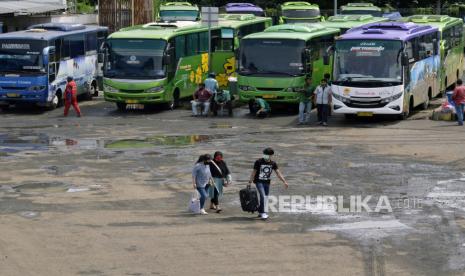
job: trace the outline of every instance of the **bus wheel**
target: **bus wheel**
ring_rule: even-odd
[[[399,119],[402,120],[403,120],[407,119],[410,115],[413,109],[413,97],[409,99],[408,106],[407,110],[406,110],[401,114],[399,115]]]
[[[47,109],[49,110],[53,110],[57,108],[58,107],[63,105],[63,99],[62,101],[61,91],[57,91],[54,96]]]
[[[91,96],[94,97],[98,97],[98,92],[99,92],[97,88],[97,86],[95,82],[92,82],[90,89]]]
[[[117,107],[118,110],[121,111],[126,111],[126,105],[127,107],[126,103],[116,103]]]
[[[173,96],[171,105],[171,109],[175,109],[175,108],[179,107],[180,103],[180,92],[178,88],[176,88],[173,93]]]

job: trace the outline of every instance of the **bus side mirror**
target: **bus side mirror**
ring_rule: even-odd
[[[171,61],[171,55],[166,54],[165,56],[164,54],[162,61],[163,65],[169,65]]]
[[[408,66],[410,62],[409,63],[409,59],[407,55],[408,54],[402,53],[401,58],[401,65],[404,66]]]

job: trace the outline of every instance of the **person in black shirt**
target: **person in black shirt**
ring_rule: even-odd
[[[274,150],[271,148],[266,148],[263,152],[263,158],[256,160],[251,176],[250,175],[249,186],[252,182],[255,183],[260,195],[259,216],[264,220],[268,218],[268,215],[265,211],[265,205],[267,198],[269,194],[270,183],[272,172],[275,171],[279,179],[283,182],[286,189],[289,187],[287,182],[279,170],[278,166],[275,162],[271,160],[271,156],[274,155]]]
[[[218,214],[222,210],[219,205],[219,198],[221,198],[223,194],[223,187],[227,187],[232,183],[231,179],[231,174],[228,167],[226,163],[223,159],[223,153],[218,151],[214,153],[214,157],[212,163],[211,161],[210,169],[214,183],[214,186],[210,187],[209,191],[209,195],[211,199],[210,209],[216,210]]]

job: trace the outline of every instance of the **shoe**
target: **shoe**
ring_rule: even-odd
[[[262,213],[259,213],[257,217],[257,218],[261,218],[262,217]]]
[[[322,125],[324,123],[320,121],[320,122],[317,123],[320,125]]]
[[[267,217],[269,217],[267,213],[262,213],[261,215],[261,219],[265,220],[269,218]]]
[[[325,122],[321,125],[326,126],[327,126],[329,125]]]
[[[208,213],[203,209],[201,209],[200,212],[201,215],[207,215]]]

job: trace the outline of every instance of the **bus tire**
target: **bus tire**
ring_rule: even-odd
[[[91,92],[92,97],[98,97],[99,90],[98,92],[98,90],[96,81],[93,81],[91,85],[91,86],[90,90],[91,89],[90,93]]]
[[[84,100],[90,101],[91,100],[92,100],[93,93],[92,86],[92,84],[88,89],[84,95]]]
[[[410,115],[413,109],[413,98],[412,96],[409,100],[408,104],[408,108],[403,113],[399,115],[399,119],[402,120],[406,120]]]
[[[171,109],[174,109],[180,106],[180,90],[177,88],[176,88],[173,93],[173,95],[171,105]]]
[[[52,100],[49,105],[48,104],[47,110],[53,110],[63,105],[63,102],[61,90],[58,90],[55,94]]]
[[[428,90],[428,92],[427,99],[423,102],[422,106],[421,106],[423,110],[424,110],[428,109],[430,101],[430,100],[432,97],[432,91],[430,87]]]
[[[118,103],[120,102],[116,103],[117,109],[120,111],[126,111],[126,107],[127,107],[126,103]]]

